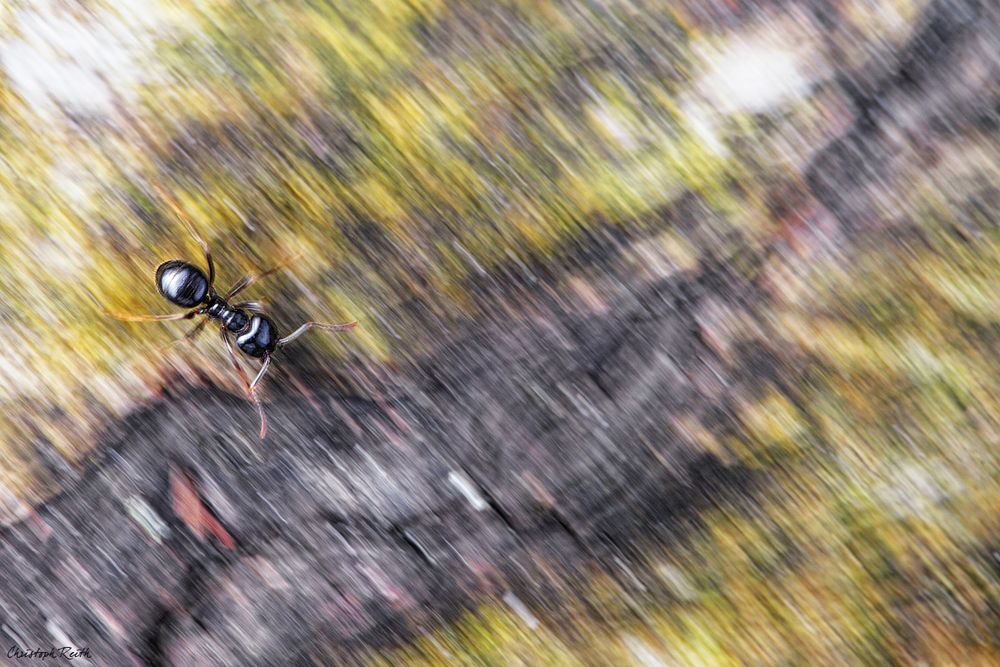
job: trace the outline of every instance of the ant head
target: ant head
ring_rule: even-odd
[[[156,272],[156,284],[160,294],[176,305],[184,307],[192,307],[204,302],[209,290],[208,279],[200,269],[189,263],[179,260],[171,260],[160,265]]]

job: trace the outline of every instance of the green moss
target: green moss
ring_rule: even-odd
[[[99,415],[123,415],[158,386],[154,354],[182,330],[109,322],[94,304],[131,312],[166,312],[149,279],[156,264],[171,256],[199,258],[199,250],[155,184],[168,191],[216,250],[224,282],[302,252],[291,276],[276,277],[266,290],[287,307],[286,315],[362,320],[352,335],[311,340],[326,353],[390,359],[422,348],[435,336],[408,319],[404,305],[415,301],[442,318],[474,309],[468,278],[517,257],[551,262],[583,232],[614,224],[650,225],[651,213],[689,192],[707,205],[698,239],[655,229],[685,267],[709,250],[722,257],[765,245],[781,227],[765,206],[773,181],[795,180],[775,138],[788,124],[820,117],[804,103],[779,120],[739,115],[718,128],[725,156],[707,147],[677,106],[692,72],[688,31],[671,12],[590,11],[574,4],[516,2],[482,6],[483,16],[460,4],[418,1],[253,3],[221,0],[177,5],[176,33],[160,43],[148,66],[163,74],[141,88],[134,127],[94,129],[96,139],[49,131],[0,79],[0,216],[4,338],[13,341],[3,391],[1,482],[26,496],[45,491],[25,445],[42,435],[71,457],[88,446]],[[813,258],[784,284],[775,272],[775,297],[762,314],[768,340],[740,335],[785,357],[796,396],[757,386],[739,409],[746,432],[719,442],[699,424],[686,425],[705,446],[753,466],[772,482],[753,511],[711,510],[687,546],[646,554],[653,569],[661,559],[690,583],[691,595],[642,601],[642,618],[612,626],[571,605],[580,587],[611,616],[635,606],[597,577],[565,592],[583,636],[571,639],[543,623],[535,630],[502,602],[492,602],[397,651],[370,657],[374,664],[640,664],[652,656],[668,664],[882,664],[922,658],[932,665],[947,662],[956,646],[971,658],[998,659],[980,620],[998,603],[996,572],[970,556],[995,543],[1000,419],[996,327],[1000,288],[1000,235],[991,184],[997,182],[996,136],[945,146],[940,164],[898,176],[896,198],[927,241],[863,249],[847,265]],[[760,269],[732,261],[733,273],[750,279]],[[667,53],[669,67],[640,56]],[[390,317],[395,336],[371,315]],[[628,78],[610,55],[630,64]]]

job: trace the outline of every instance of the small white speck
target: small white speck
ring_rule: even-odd
[[[518,616],[529,628],[533,630],[537,629],[539,623],[538,619],[534,616],[524,603],[515,595],[509,591],[503,596],[503,600]]]
[[[67,634],[53,620],[49,620],[46,625],[46,629],[55,642],[57,647],[69,647],[74,652],[79,652],[80,648],[76,644],[72,642]],[[84,657],[84,662],[91,662]]]
[[[646,667],[666,667],[667,663],[660,658],[646,642],[632,635],[624,635],[623,640],[624,644],[635,659],[637,663]]]
[[[170,529],[153,508],[143,499],[133,495],[123,502],[128,515],[157,543],[161,543],[162,539],[169,535]]]
[[[725,157],[729,154],[729,150],[720,137],[717,127],[718,116],[703,106],[688,102],[683,105],[681,109],[682,115],[690,131],[701,140],[705,147],[717,155]]]
[[[460,492],[464,495],[475,511],[484,511],[488,506],[486,502],[470,480],[466,476],[455,471],[450,471],[448,477],[448,481]]]
[[[679,569],[672,565],[664,563],[657,567],[657,571],[661,578],[670,588],[674,595],[683,600],[693,600],[697,598],[698,593],[686,575]]]
[[[487,276],[488,274],[484,268],[466,248],[456,240],[452,244],[453,247],[478,274],[482,276]]]
[[[634,130],[626,116],[621,112],[613,107],[610,103],[605,101],[591,110],[592,115],[598,124],[602,126],[607,134],[625,150],[635,150],[638,146]]]

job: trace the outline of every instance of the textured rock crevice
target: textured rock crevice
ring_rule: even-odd
[[[346,398],[334,382],[310,377],[309,399],[292,390],[274,392],[268,408],[273,430],[266,443],[255,442],[252,410],[242,400],[217,388],[179,388],[114,427],[82,475],[27,519],[0,532],[0,571],[14,573],[0,592],[0,629],[12,643],[43,646],[63,635],[113,664],[212,664],[213,650],[239,664],[281,664],[333,647],[378,646],[417,634],[484,600],[512,594],[558,619],[557,599],[597,566],[627,591],[639,587],[644,542],[681,540],[702,509],[725,501],[728,491],[747,490],[755,480],[694,442],[678,424],[686,418],[705,426],[719,442],[742,436],[735,404],[756,385],[771,383],[808,418],[810,409],[794,390],[787,358],[761,340],[740,341],[729,348],[707,334],[702,322],[717,310],[735,310],[753,321],[767,303],[768,293],[750,276],[729,269],[730,258],[703,257],[699,271],[679,272],[658,282],[639,281],[607,253],[574,258],[592,271],[583,278],[625,284],[623,300],[589,312],[574,312],[547,295],[561,276],[535,271],[535,287],[496,281],[489,296],[520,316],[471,323],[462,338],[400,371],[399,386],[387,399]],[[996,10],[986,2],[932,2],[916,35],[890,71],[853,85],[858,117],[844,136],[819,153],[808,172],[810,190],[858,244],[874,238],[881,182],[897,168],[899,136],[983,122],[982,108],[996,109],[995,92],[978,79],[960,77],[970,59],[995,73]],[[235,541],[229,549],[216,537],[196,537],[171,498],[171,470],[186,471],[197,490],[198,500]],[[768,253],[750,250],[750,268],[767,262]],[[305,371],[304,357],[291,364]],[[958,103],[948,91],[962,89]],[[559,563],[557,576],[545,565]]]
[[[24,576],[23,585],[2,595],[5,623],[26,637],[45,637],[46,609],[59,609],[68,637],[154,663],[180,660],[193,645],[239,646],[247,662],[277,659],[275,645],[380,643],[410,635],[487,597],[516,589],[518,598],[542,604],[552,583],[539,562],[562,563],[561,579],[590,563],[613,569],[637,541],[680,534],[692,510],[719,498],[706,479],[725,487],[749,483],[683,438],[669,423],[674,415],[713,408],[726,389],[720,384],[706,394],[697,384],[709,365],[726,368],[696,336],[697,324],[676,299],[700,280],[694,273],[649,288],[638,313],[577,316],[552,313],[545,319],[564,324],[540,329],[530,321],[475,332],[444,357],[474,362],[435,370],[432,386],[416,395],[376,401],[339,397],[333,385],[315,383],[310,390],[319,406],[337,405],[322,417],[296,392],[276,394],[268,406],[273,429],[266,443],[253,442],[252,413],[240,399],[216,389],[179,390],[123,422],[81,478],[37,510],[39,530],[32,521],[5,528],[0,562]],[[181,471],[192,480],[201,503],[235,540],[230,550],[209,534],[198,540],[171,494],[171,477]],[[61,581],[69,575],[92,582],[66,599]],[[97,609],[115,620],[92,623]],[[149,508],[137,522],[136,506]],[[80,535],[79,549],[67,541]]]

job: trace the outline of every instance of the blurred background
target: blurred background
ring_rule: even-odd
[[[9,0],[0,7],[0,523],[0,647],[88,646],[96,664],[691,665],[998,664],[999,489],[1000,195],[1000,10],[983,0],[459,1]],[[310,332],[277,357],[262,394],[272,431],[260,442],[255,416],[213,327],[188,344],[185,323],[119,323],[100,310],[171,314],[152,277],[167,258],[204,263],[186,217],[213,248],[221,288],[294,257],[287,269],[250,288],[285,334],[307,320],[361,322],[349,333]]]

